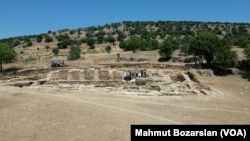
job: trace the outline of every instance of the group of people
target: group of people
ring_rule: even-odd
[[[146,69],[138,70],[136,69],[134,72],[130,71],[126,71],[124,74],[124,80],[129,81],[135,78],[140,77],[146,77],[147,75],[147,70]]]

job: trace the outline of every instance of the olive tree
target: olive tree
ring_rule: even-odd
[[[217,68],[228,69],[228,68],[233,66],[237,58],[237,56],[236,52],[231,51],[231,48],[227,40],[225,39],[219,39],[216,34],[209,32],[201,32],[191,41],[189,50],[190,54],[194,54],[196,58],[198,56],[201,61],[202,64],[203,62],[203,58],[205,59],[208,66],[214,66]]]
[[[55,56],[58,56],[59,52],[59,51],[58,47],[54,48],[53,47],[52,51]]]
[[[209,32],[200,32],[195,38],[195,39],[191,41],[190,48],[190,54],[192,54],[197,58],[198,56],[201,60],[201,63],[203,63],[203,57],[209,65],[214,61],[214,57],[219,39],[216,34]]]
[[[125,41],[121,41],[120,44],[120,48],[124,49],[126,51],[133,51],[133,53],[134,53],[143,46],[143,42],[139,37],[135,36],[131,36],[131,38]]]
[[[15,50],[14,50],[8,45],[4,44],[0,44],[0,70],[2,73],[3,69],[2,64],[5,63],[9,63],[15,60],[16,58],[16,54]]]
[[[171,58],[172,54],[175,49],[177,49],[178,45],[172,38],[169,38],[165,40],[161,43],[159,52],[160,56],[164,57],[168,59]]]
[[[81,52],[81,48],[78,46],[71,46],[70,49],[69,53],[69,57],[68,60],[76,60],[80,58]]]

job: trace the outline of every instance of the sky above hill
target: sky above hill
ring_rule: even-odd
[[[125,21],[166,21],[164,20],[173,21],[193,21],[216,22],[243,22],[250,23],[250,16],[249,12],[250,0],[0,0],[0,39],[19,36],[46,33],[50,30],[55,31],[62,29],[74,29],[107,24]]]

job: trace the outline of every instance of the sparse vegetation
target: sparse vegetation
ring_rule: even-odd
[[[69,32],[71,35],[75,33],[77,31],[73,30],[69,30],[71,31]]]
[[[13,47],[14,46],[15,47],[21,44],[22,43],[18,40],[15,40],[14,43]]]
[[[45,34],[18,37],[0,40],[0,61],[8,58],[3,64],[5,76],[0,74],[0,98],[1,140],[16,140],[20,139],[27,140],[43,140],[47,139],[62,140],[101,140],[124,140],[128,138],[126,126],[132,121],[134,122],[181,123],[249,123],[250,119],[249,106],[250,90],[250,50],[249,39],[250,25],[243,23],[216,23],[163,21],[153,22],[127,22],[116,23],[93,27],[74,29],[65,29]],[[235,73],[235,75],[224,77],[213,76],[223,72]],[[15,60],[16,54],[18,59],[15,63],[4,64]],[[51,42],[44,41],[48,36],[52,38]],[[194,56],[200,60],[196,66]],[[160,64],[157,60],[162,61],[169,61]],[[106,133],[101,130],[111,129]],[[31,47],[26,46],[30,41]],[[104,126],[99,125],[104,122]],[[97,130],[99,136],[95,133]],[[218,70],[216,74],[214,70]]]
[[[56,37],[58,41],[57,46],[59,47],[57,48],[63,49],[67,48],[70,44],[71,45],[72,42],[69,36],[67,35],[69,34],[63,34],[65,35],[60,35]]]
[[[111,44],[118,43],[121,49],[125,51],[130,51],[135,52],[139,50],[144,51],[158,50],[161,56],[164,58],[170,59],[173,53],[176,49],[180,49],[184,55],[192,55],[196,56],[196,60],[201,64],[207,64],[207,66],[213,66],[227,68],[233,66],[236,61],[236,53],[231,51],[232,47],[245,48],[245,56],[249,59],[248,47],[250,42],[250,23],[205,22],[185,21],[146,21],[142,22],[138,21],[135,22],[131,21],[123,21],[123,22],[107,24],[103,26],[93,26],[85,28],[71,29],[64,29],[53,32],[50,29],[47,34],[43,34],[17,37],[4,39],[0,39],[0,43],[8,44],[11,47],[22,47],[26,49],[33,46],[37,48],[39,43],[49,43],[53,44],[57,43],[58,49],[66,49],[70,46],[86,47],[86,44],[92,50],[96,49],[97,53],[100,50],[109,52],[109,48],[105,48]]]

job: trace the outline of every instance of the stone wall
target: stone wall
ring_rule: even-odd
[[[92,68],[88,69],[64,69],[50,72],[47,76],[46,79],[48,81],[59,80],[64,81],[62,80],[73,81],[122,81],[123,77],[123,73],[124,72],[113,69],[95,69]]]
[[[198,95],[209,95],[212,93],[209,87],[205,87],[205,85],[201,85],[197,77],[195,76],[203,74],[210,75],[210,71],[201,71],[201,73],[197,73],[196,71],[179,71],[171,70],[167,71],[163,70],[158,70],[154,72],[149,71],[149,75],[146,77],[139,77],[135,80],[129,81],[124,81],[124,70],[113,69],[103,68],[88,68],[86,69],[64,69],[50,72],[45,79],[39,81],[41,85],[49,85],[58,86],[59,88],[76,89],[83,89],[90,86],[93,86],[93,90],[96,90],[98,88],[107,88],[103,91],[110,91],[111,88],[112,91],[127,92],[132,92],[136,94],[149,94],[165,96],[175,96]]]

